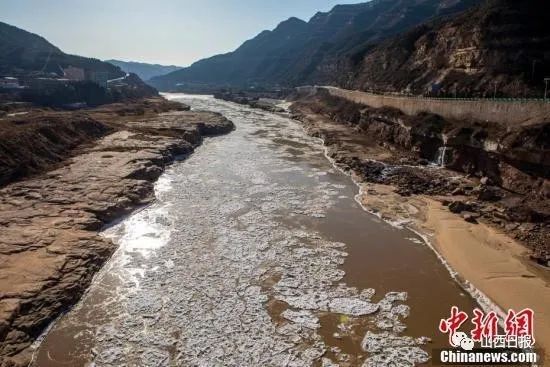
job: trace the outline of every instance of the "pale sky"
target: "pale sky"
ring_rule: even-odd
[[[363,2],[367,0],[93,0],[0,0],[0,21],[19,27],[44,37],[67,53],[103,59],[118,59],[186,66],[199,59],[217,54],[231,51],[264,29],[272,29],[280,22],[292,16],[307,20],[317,12],[330,10],[335,4]]]

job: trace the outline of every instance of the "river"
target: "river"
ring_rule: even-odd
[[[107,228],[103,234],[114,239],[121,247],[96,277],[90,289],[76,307],[58,320],[45,336],[35,354],[35,366],[385,366],[392,361],[404,366],[427,363],[433,349],[447,345],[447,337],[437,331],[439,320],[448,316],[452,304],[467,311],[475,306],[474,301],[458,286],[430,248],[414,232],[388,224],[362,209],[354,199],[358,189],[349,177],[335,169],[326,157],[320,141],[305,134],[299,123],[286,117],[203,96],[168,95],[197,109],[220,112],[235,123],[237,130],[225,136],[208,139],[189,157],[170,166],[155,185],[156,202]]]

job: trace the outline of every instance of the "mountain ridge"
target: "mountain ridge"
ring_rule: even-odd
[[[391,35],[400,33],[435,17],[458,13],[476,4],[476,0],[452,0],[448,1],[426,0],[419,0],[412,3],[406,0],[374,0],[370,2],[347,5],[338,5],[328,12],[318,12],[307,22],[292,17],[282,22],[272,30],[260,32],[256,37],[246,41],[234,51],[197,61],[189,67],[151,80],[151,84],[161,90],[174,89],[181,85],[216,86],[291,86],[318,79],[326,73],[330,73],[333,59],[352,52],[355,47],[371,42],[376,42]]]
[[[63,68],[71,66],[93,71],[98,72],[104,72],[108,73],[108,77],[112,79],[125,76],[125,74],[121,69],[113,65],[94,58],[89,58],[75,55],[67,54],[40,35],[36,34],[6,23],[0,21],[0,75],[22,77],[32,74],[55,74],[59,76],[63,76]]]

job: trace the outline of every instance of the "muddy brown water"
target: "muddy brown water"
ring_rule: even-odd
[[[447,347],[447,337],[437,331],[439,320],[448,317],[452,304],[469,313],[477,304],[458,286],[430,248],[414,232],[388,224],[362,209],[354,199],[358,189],[351,179],[334,168],[324,155],[321,142],[306,135],[298,123],[285,117],[202,96],[170,95],[171,99],[181,100],[196,109],[218,111],[232,120],[238,129],[229,135],[207,140],[192,156],[171,166],[156,184],[157,202],[110,227],[103,233],[119,243],[120,248],[97,276],[91,288],[76,307],[58,320],[44,337],[35,354],[34,366],[331,366],[385,365],[383,356],[395,355],[403,365],[425,364],[433,348]],[[401,344],[380,346],[376,351],[366,352],[361,344],[367,332],[401,338]],[[419,337],[429,337],[431,342],[421,343]]]

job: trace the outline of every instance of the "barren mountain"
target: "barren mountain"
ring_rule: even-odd
[[[524,2],[509,0],[491,0],[450,20],[435,22],[420,26],[410,32],[388,41],[373,49],[365,49],[356,57],[357,63],[351,66],[351,74],[338,76],[330,81],[353,89],[410,92],[417,94],[431,93],[454,96],[489,96],[542,97],[544,86],[543,79],[550,75],[550,29],[547,24],[549,19],[544,0],[533,0]]]

